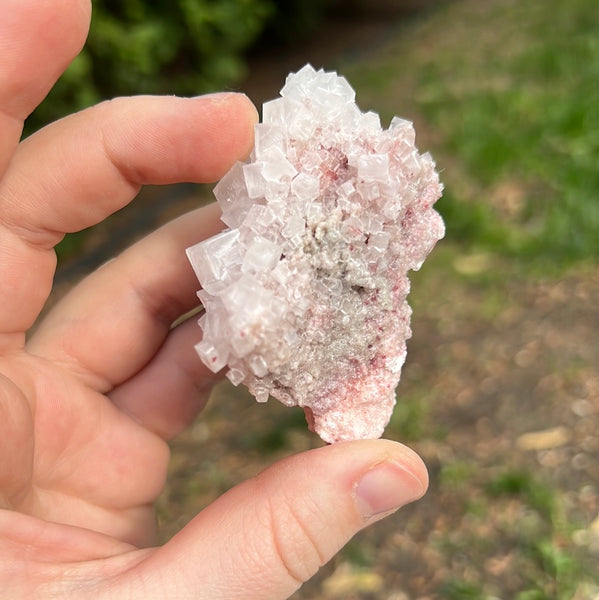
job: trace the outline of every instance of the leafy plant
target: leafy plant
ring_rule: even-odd
[[[308,2],[271,0],[161,0],[154,2],[141,0],[94,0],[90,33],[86,46],[27,124],[27,133],[70,112],[83,108],[103,99],[121,95],[140,94],[172,94],[191,95],[231,87],[238,83],[246,71],[245,53],[267,29],[270,35],[276,30],[280,36],[294,38],[305,29],[314,26],[323,10],[327,0],[312,0]]]

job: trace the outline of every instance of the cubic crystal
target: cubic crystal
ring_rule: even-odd
[[[227,230],[186,250],[202,288],[198,294],[206,312],[200,320],[203,336],[195,348],[203,362],[215,372],[228,365],[227,376],[234,385],[244,383],[260,403],[274,396],[285,405],[303,407],[310,427],[327,442],[380,437],[391,415],[410,332],[411,310],[406,300],[409,290],[408,269],[418,269],[445,229],[442,220],[432,207],[443,191],[431,156],[417,152],[413,124],[396,116],[385,131],[377,114],[361,112],[355,103],[355,92],[343,77],[307,66],[288,76],[279,98],[263,104],[263,123],[256,125],[255,147],[248,163],[237,163],[214,189]]]

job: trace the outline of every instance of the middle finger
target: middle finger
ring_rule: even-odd
[[[101,267],[86,278],[59,302],[42,322],[28,343],[27,349],[31,352],[62,364],[96,390],[105,393],[134,376],[149,363],[165,341],[174,320],[199,304],[196,294],[198,283],[185,255],[185,248],[218,232],[223,226],[219,219],[220,211],[214,203],[178,218],[136,243],[112,261]]]

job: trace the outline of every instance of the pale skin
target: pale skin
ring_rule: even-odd
[[[423,495],[427,485],[426,469],[417,455],[401,444],[383,440],[343,443],[291,457],[238,485],[205,509],[165,545],[157,546],[154,503],[164,484],[169,456],[167,441],[185,428],[200,412],[215,378],[199,362],[192,349],[200,333],[193,319],[173,329],[170,324],[196,304],[196,283],[183,249],[221,229],[215,206],[196,210],[162,227],[83,280],[39,322],[38,317],[50,293],[56,262],[54,246],[69,232],[92,226],[131,201],[143,184],[215,181],[251,150],[256,111],[244,95],[230,94],[196,98],[140,97],[113,100],[60,120],[19,144],[24,118],[38,105],[86,40],[91,10],[88,0],[0,0],[0,351],[0,590],[5,598],[148,599],[286,599],[359,530]]]

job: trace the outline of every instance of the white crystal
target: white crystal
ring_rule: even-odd
[[[231,267],[236,263],[241,256],[240,249],[238,245],[239,235],[239,230],[227,230],[205,241],[195,245],[187,249],[187,254],[196,275],[205,290],[209,292],[222,289],[232,277]]]
[[[227,378],[231,381],[232,384],[236,386],[243,382],[244,378],[246,377],[246,373],[240,369],[232,367],[234,368],[229,369],[226,374]]]
[[[243,174],[245,182],[247,195],[251,199],[256,199],[264,196],[268,188],[268,183],[263,174],[263,170],[264,166],[262,162],[255,162],[243,166]]]
[[[384,182],[388,181],[390,177],[389,168],[389,159],[387,155],[375,154],[371,154],[369,155],[361,156],[358,161],[358,177],[367,180]]]
[[[215,372],[219,371],[221,369],[227,364],[228,354],[208,341],[204,339],[195,346],[196,351],[206,366]]]
[[[258,354],[253,354],[249,360],[249,365],[254,375],[259,378],[265,376],[268,372],[268,366],[266,362],[262,356]]]
[[[301,217],[297,215],[292,215],[287,221],[282,230],[282,234],[286,239],[294,238],[303,234],[305,229],[305,220]]]
[[[286,119],[285,114],[285,104],[282,103],[277,100],[272,100],[264,103],[262,108],[263,120],[263,128],[268,125],[271,125],[275,127],[279,127],[284,125]]]
[[[276,125],[269,125],[263,124],[262,128],[256,131],[255,138],[255,153],[262,155],[273,147],[279,149],[283,152],[287,152],[286,139],[280,127]]]
[[[252,241],[249,245],[242,260],[241,269],[242,272],[259,272],[270,271],[276,266],[279,261],[282,249],[280,246],[264,238],[259,237]]]
[[[363,114],[360,119],[359,125],[366,129],[381,130],[381,126],[380,119],[379,115],[371,111]]]
[[[304,173],[300,173],[291,183],[291,192],[296,196],[297,200],[301,201],[307,204],[313,201],[319,196],[320,190],[320,183],[317,177]]]
[[[310,426],[328,442],[381,436],[395,402],[395,390],[406,355],[406,341],[410,336],[407,270],[418,269],[438,239],[444,235],[444,223],[432,207],[443,191],[431,156],[417,153],[413,123],[395,116],[387,130],[382,129],[378,115],[372,112],[362,113],[355,103],[355,93],[345,78],[306,66],[287,78],[279,98],[263,104],[263,123],[256,126],[255,146],[248,163],[235,165],[214,190],[228,230],[187,250],[202,289],[198,294],[207,312],[200,320],[203,339],[195,348],[205,364],[215,372],[228,365],[226,376],[236,385],[244,382],[260,403],[272,396],[289,406],[303,406]]]
[[[298,173],[295,167],[288,161],[280,148],[271,146],[267,148],[260,154],[264,164],[262,170],[262,174],[265,180],[269,182],[290,182],[293,177]]]
[[[383,251],[387,249],[391,238],[390,233],[381,231],[376,233],[371,234],[368,239],[369,247],[371,248],[375,248],[378,250]]]
[[[251,201],[247,193],[247,188],[245,182],[244,174],[241,163],[237,163],[220,181],[214,188],[214,194],[219,204],[226,214],[226,218],[223,213],[223,220],[229,227],[234,228],[238,227],[241,223],[246,213],[251,208]]]

